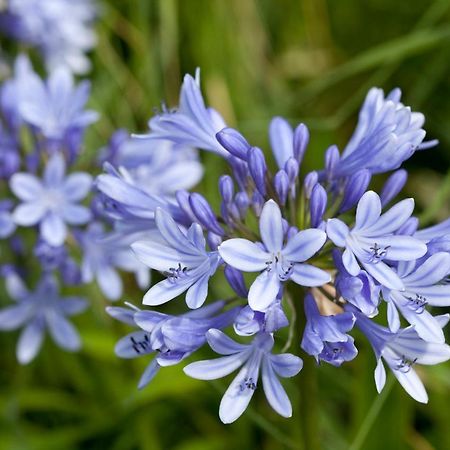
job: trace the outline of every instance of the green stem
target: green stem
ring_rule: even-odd
[[[303,369],[296,378],[299,394],[297,407],[294,406],[294,437],[299,435],[298,430],[300,427],[302,444],[298,447],[307,450],[320,450],[319,415],[318,399],[317,366],[313,358],[308,355],[304,355],[303,362]],[[305,314],[303,308],[303,300],[306,292],[299,286],[292,282],[288,288],[294,305],[297,323],[295,329],[293,343],[297,348],[301,341],[306,322]]]

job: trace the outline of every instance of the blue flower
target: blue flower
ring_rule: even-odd
[[[79,0],[75,2],[71,0],[10,0],[0,14],[0,30],[14,38],[37,47],[44,57],[47,68],[52,69],[56,67],[66,67],[77,73],[86,73],[90,67],[90,63],[85,54],[89,50],[95,45],[96,39],[91,23],[95,17],[96,13],[94,2],[90,0]]]
[[[110,146],[103,150],[103,161],[107,161],[116,167],[124,168],[136,186],[150,194],[173,197],[176,192],[181,189],[190,189],[200,181],[203,175],[203,167],[198,158],[198,153],[196,149],[176,144],[167,140],[146,140],[129,137],[123,130],[118,130],[111,139]]]
[[[48,275],[43,277],[38,284],[35,291],[29,292],[17,274],[10,272],[6,277],[7,291],[16,304],[0,310],[0,330],[7,331],[23,327],[17,346],[17,359],[22,364],[26,364],[35,358],[41,347],[46,329],[58,346],[69,351],[77,351],[81,345],[78,333],[66,317],[81,313],[87,307],[87,303],[84,299],[77,297],[59,297],[57,282],[53,277]]]
[[[2,200],[0,203],[0,239],[4,239],[7,238],[13,234],[16,228],[14,221],[10,212],[12,208],[12,202],[8,200]]]
[[[399,310],[402,315],[414,328],[419,336],[426,341],[441,343],[445,343],[445,337],[438,320],[426,310],[426,306],[450,306],[450,285],[443,285],[439,284],[450,272],[450,254],[440,252],[431,256],[419,266],[415,268],[415,262],[409,263],[399,263],[397,273],[402,280],[405,291],[383,288],[383,297],[388,303],[388,319],[391,331],[397,332],[400,327]]]
[[[271,353],[274,343],[272,335],[265,333],[258,334],[254,339],[251,344],[247,345],[237,343],[217,329],[210,329],[207,334],[207,339],[210,346],[215,352],[224,356],[218,359],[195,362],[185,367],[184,372],[191,377],[204,380],[211,380],[224,377],[243,366],[228,388],[221,401],[219,412],[220,419],[225,423],[232,423],[241,416],[247,407],[258,385],[259,374],[260,370],[264,392],[269,403],[276,412],[284,417],[292,417],[292,408],[289,398],[277,377],[291,377],[297,375],[304,365],[301,359],[291,354],[279,354],[275,355]]]
[[[375,381],[378,392],[382,392],[386,379],[386,374],[382,359],[386,362],[394,375],[409,395],[417,401],[423,403],[428,403],[428,397],[422,382],[413,368],[414,364],[433,365],[450,360],[450,347],[443,343],[428,342],[420,338],[413,326],[400,330],[394,334],[386,328],[373,322],[360,313],[354,311],[357,318],[356,324],[366,336],[373,348],[377,359],[377,365],[375,371]],[[437,316],[436,319],[440,326],[444,327],[449,321],[449,314],[441,316]]]
[[[309,294],[305,297],[304,303],[305,313],[307,320],[302,340],[301,347],[309,354],[314,356],[318,362],[323,361],[327,362],[335,366],[339,366],[345,361],[349,361],[355,358],[358,352],[354,344],[354,339],[346,333],[351,330],[355,322],[355,316],[350,312],[341,312],[334,315],[322,315],[319,310],[317,303],[313,295]]]
[[[10,187],[14,194],[23,202],[16,207],[13,213],[13,218],[16,224],[27,227],[40,224],[40,236],[51,245],[56,246],[62,245],[67,235],[66,223],[72,225],[81,225],[87,223],[92,216],[89,209],[77,203],[86,197],[90,190],[92,182],[91,176],[81,172],[73,173],[65,177],[65,162],[62,154],[56,153],[50,159],[45,168],[42,180],[33,175],[26,173],[19,173],[12,176],[10,180]]]
[[[52,144],[59,146],[64,142],[71,147],[72,152],[78,151],[79,137],[85,128],[97,120],[98,115],[95,111],[83,110],[90,94],[90,84],[86,81],[81,82],[78,86],[74,86],[73,75],[66,69],[60,68],[51,72],[48,80],[44,81],[30,69],[23,77],[24,78],[20,83],[20,91],[18,97],[18,109],[23,121],[35,128]]]
[[[361,169],[368,169],[372,174],[381,173],[396,169],[417,150],[424,149],[436,144],[436,141],[422,143],[426,133],[423,129],[424,117],[421,113],[411,112],[410,108],[403,105],[400,101],[401,93],[400,89],[393,89],[385,99],[382,89],[372,88],[368,93],[360,112],[358,123],[353,135],[344,150],[341,157],[333,166],[332,172],[327,174],[331,179],[346,177]]]
[[[407,199],[400,202],[381,215],[381,204],[379,196],[372,190],[363,195],[357,206],[355,226],[350,230],[346,224],[338,219],[329,219],[327,223],[327,235],[337,247],[345,247],[342,259],[344,266],[351,276],[358,276],[361,270],[360,263],[368,273],[382,285],[391,289],[404,290],[404,284],[392,268],[387,265],[383,260],[394,261],[407,261],[414,260],[424,255],[427,250],[426,245],[419,240],[409,236],[395,235],[394,233],[406,222],[413,212],[414,204],[413,199]]]
[[[132,332],[118,341],[115,348],[116,354],[122,358],[134,358],[156,353],[156,357],[151,361],[141,377],[137,388],[141,389],[150,383],[161,367],[177,364],[205,344],[207,331],[211,328],[222,328],[230,325],[240,308],[234,308],[221,313],[226,303],[222,301],[217,301],[209,305],[181,315],[175,316],[152,311],[140,310],[134,307],[129,308],[113,307],[108,307],[107,312],[116,319],[128,324],[140,327],[140,331]]]
[[[139,241],[132,244],[132,248],[140,260],[149,267],[162,272],[167,275],[167,279],[156,284],[146,293],[143,300],[144,304],[153,306],[162,304],[176,297],[186,291],[186,304],[193,309],[200,307],[204,302],[207,296],[209,279],[215,272],[219,264],[220,259],[217,252],[207,252],[205,248],[206,244],[201,227],[197,224],[193,223],[185,235],[170,215],[158,207],[155,216],[156,225],[162,237],[162,241]]]
[[[249,305],[253,310],[263,311],[269,307],[275,299],[283,283],[290,279],[302,286],[320,286],[329,282],[331,278],[328,273],[304,262],[317,253],[324,244],[327,236],[323,231],[315,229],[304,230],[297,233],[283,246],[284,237],[283,224],[280,208],[272,199],[265,203],[260,218],[260,232],[264,248],[249,240],[239,238],[226,240],[219,247],[219,252],[225,263],[245,272],[262,272],[251,285],[248,296]]]
[[[119,269],[128,272],[133,272],[141,289],[146,289],[150,282],[150,273],[147,267],[139,261],[131,250],[129,239],[117,236],[115,233],[106,233],[102,224],[97,222],[91,223],[86,231],[76,233],[77,240],[82,250],[83,256],[81,267],[81,275],[83,283],[90,283],[95,279],[103,294],[110,300],[117,300],[122,296],[123,286],[122,280],[118,272]]]
[[[182,145],[211,151],[225,157],[229,155],[227,151],[221,146],[215,137],[217,133],[226,127],[224,120],[216,110],[206,107],[200,89],[200,82],[199,71],[197,70],[195,79],[189,75],[185,75],[180,94],[180,104],[178,109],[174,111],[166,111],[152,118],[149,123],[151,131],[149,135],[140,136],[144,139],[162,139],[171,141]]]

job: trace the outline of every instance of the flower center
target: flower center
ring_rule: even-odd
[[[408,307],[418,314],[422,314],[425,309],[426,304],[427,305],[427,298],[421,295],[417,294],[416,295],[415,297],[407,297],[408,301]]]
[[[285,281],[289,279],[292,273],[293,268],[294,264],[291,262],[284,259],[280,252],[272,254],[272,259],[266,262],[266,271],[271,272],[272,270],[276,270],[279,278],[281,281]]]
[[[376,243],[375,243],[370,247],[369,248],[369,257],[368,261],[369,263],[373,263],[375,264],[385,259],[387,255],[388,250],[391,246],[386,246],[384,247],[380,246]]]
[[[239,386],[239,392],[242,392],[248,389],[251,390],[255,390],[257,386],[252,377],[246,377],[243,381]]]
[[[189,269],[186,266],[182,266],[180,262],[176,268],[169,268],[169,271],[165,273],[165,274],[170,282],[175,283],[181,279],[187,277]]]
[[[397,370],[403,373],[408,373],[411,369],[412,365],[416,363],[417,359],[411,360],[407,359],[403,354],[402,356],[398,361],[397,365],[395,366],[395,370]]]

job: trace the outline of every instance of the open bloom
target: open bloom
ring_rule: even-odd
[[[152,311],[140,310],[136,308],[108,307],[107,312],[116,319],[133,326],[137,326],[141,329],[127,335],[118,341],[115,348],[116,354],[122,358],[134,358],[156,353],[155,357],[150,363],[142,375],[138,385],[139,390],[145,387],[154,377],[161,367],[174,365],[186,358],[206,343],[206,332],[211,328],[222,328],[230,325],[238,311],[239,307],[222,312],[226,302],[217,301],[209,305],[179,316],[175,316]]]
[[[263,311],[268,308],[275,299],[283,282],[291,279],[298,284],[304,286],[320,286],[329,282],[331,278],[328,273],[304,262],[313,256],[325,243],[326,235],[323,231],[316,229],[309,229],[298,232],[283,245],[284,238],[283,223],[280,208],[273,200],[269,200],[264,206],[260,218],[260,232],[264,248],[249,240],[239,238],[227,240],[220,245],[219,252],[224,261],[237,269],[247,272],[262,272],[251,285],[248,296],[249,305],[253,310]]]
[[[6,278],[7,291],[16,304],[0,310],[0,330],[12,330],[23,327],[17,346],[17,358],[21,364],[27,364],[36,356],[41,347],[46,329],[59,347],[69,351],[77,351],[81,345],[80,338],[77,331],[66,317],[80,313],[87,307],[87,303],[84,299],[77,297],[60,297],[58,293],[58,287],[55,279],[51,276],[47,275],[42,278],[34,291],[28,291],[16,273],[9,273]]]
[[[444,343],[445,337],[438,320],[426,310],[427,305],[432,306],[450,306],[450,285],[439,284],[450,272],[450,254],[439,252],[431,256],[422,264],[415,268],[415,264],[400,263],[397,272],[405,287],[404,291],[383,288],[383,295],[388,304],[388,319],[391,331],[397,332],[400,327],[399,310],[402,315],[415,329],[418,335],[426,341]]]
[[[56,152],[50,159],[46,165],[42,180],[31,174],[25,173],[19,173],[12,176],[10,182],[10,187],[14,194],[23,202],[16,207],[13,213],[13,218],[16,224],[27,227],[39,224],[41,237],[52,246],[62,246],[67,234],[66,223],[72,225],[82,225],[88,222],[92,215],[88,208],[77,203],[85,198],[90,190],[92,182],[91,176],[85,173],[79,172],[65,176],[66,165],[63,156]]]
[[[153,306],[162,304],[176,297],[186,291],[186,304],[193,309],[200,307],[204,302],[207,296],[209,279],[215,272],[220,262],[220,258],[217,252],[207,252],[205,248],[206,244],[201,227],[194,222],[185,235],[169,214],[158,207],[155,214],[156,225],[163,239],[163,244],[159,241],[139,241],[132,244],[132,248],[140,260],[149,267],[167,274],[167,279],[156,284],[146,293],[143,300],[144,304]]]
[[[394,233],[406,222],[413,212],[414,204],[413,199],[407,199],[397,203],[381,216],[381,204],[379,196],[374,191],[368,191],[361,198],[357,206],[355,226],[351,229],[339,219],[329,219],[327,223],[327,234],[337,247],[345,247],[342,260],[347,271],[353,276],[358,276],[361,270],[360,265],[382,285],[391,289],[404,290],[404,284],[392,268],[387,265],[384,260],[393,261],[407,261],[414,260],[424,255],[427,250],[426,245],[419,240],[409,236],[395,235]]]
[[[386,379],[386,374],[382,359],[387,363],[394,375],[409,395],[417,401],[424,403],[428,403],[428,397],[422,382],[413,368],[414,364],[433,365],[450,360],[450,347],[443,343],[433,343],[422,340],[413,327],[409,327],[405,329],[400,329],[397,333],[393,333],[386,328],[379,325],[359,313],[355,312],[357,319],[356,324],[366,336],[373,348],[377,359],[377,366],[375,370],[375,381],[378,392],[383,389]],[[448,323],[449,314],[435,317],[442,328]]]
[[[250,345],[239,344],[234,341],[217,329],[210,329],[207,334],[207,339],[210,346],[215,352],[225,356],[212,360],[201,361],[190,364],[184,368],[185,373],[194,378],[205,380],[211,380],[224,377],[243,366],[228,388],[221,401],[219,412],[220,419],[225,423],[231,423],[240,417],[247,407],[258,385],[260,369],[264,392],[269,403],[276,412],[285,417],[290,417],[292,413],[292,408],[289,398],[277,377],[293,377],[302,369],[303,363],[301,359],[291,354],[281,354],[275,355],[271,353],[274,343],[272,335],[265,333],[258,334]]]

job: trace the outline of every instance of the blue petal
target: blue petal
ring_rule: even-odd
[[[26,226],[31,226],[36,224],[41,220],[44,215],[46,211],[45,205],[41,202],[31,202],[29,203],[23,203],[18,205],[12,213],[12,217],[14,221],[17,225]]]
[[[137,331],[129,334],[125,336],[118,341],[115,346],[115,354],[119,357],[127,359],[133,358],[148,354],[153,352],[150,342],[149,333],[142,331]]]
[[[308,264],[300,263],[294,265],[293,271],[291,275],[291,279],[296,283],[303,286],[312,287],[321,286],[331,281],[331,277],[329,273],[323,270]]]
[[[48,187],[59,187],[63,183],[65,172],[66,167],[65,163],[64,158],[61,153],[55,153],[49,160],[44,170],[44,177],[43,175],[44,184]]]
[[[346,243],[346,239],[349,233],[349,228],[345,223],[338,219],[330,219],[327,221],[326,232],[329,238],[336,246],[341,247],[345,247]]]
[[[285,391],[277,377],[272,367],[269,359],[266,356],[263,360],[262,369],[262,378],[263,388],[267,399],[272,408],[279,414],[284,417],[292,417],[292,408],[291,403]]]
[[[224,377],[234,371],[244,363],[248,359],[250,350],[245,351],[247,352],[242,352],[210,360],[200,361],[189,364],[182,370],[190,377],[203,380],[212,380]]]
[[[379,219],[381,212],[381,203],[379,197],[376,193],[372,191],[367,191],[361,198],[358,204],[356,212],[356,222],[354,230],[364,229],[374,224]]]
[[[298,357],[291,354],[278,354],[270,356],[271,363],[273,368],[278,375],[285,378],[294,376],[298,374],[301,370],[303,366],[303,361]]]
[[[160,367],[156,359],[156,357],[147,367],[143,373],[139,381],[138,385],[138,389],[142,389],[148,385],[153,379],[159,371]]]
[[[276,161],[279,168],[282,169],[289,158],[294,156],[293,153],[293,130],[287,121],[280,117],[274,117],[271,122],[269,128],[269,134],[271,147]]]
[[[165,314],[155,311],[148,311],[143,311],[133,312],[133,323],[138,325],[139,327],[148,332],[152,332],[156,326],[157,326],[163,322],[171,317]]]
[[[186,303],[188,307],[192,309],[196,309],[202,306],[206,299],[208,292],[208,284],[210,276],[208,272],[195,282],[188,290],[186,296]]]
[[[242,352],[249,348],[247,345],[240,344],[236,342],[229,337],[221,331],[216,329],[211,329],[207,332],[206,336],[208,343],[214,352],[223,355],[229,355]]]
[[[402,279],[407,287],[417,286],[430,286],[443,280],[450,272],[450,254],[442,252],[438,252],[430,257],[412,273]]]
[[[19,363],[26,364],[35,358],[41,347],[44,336],[44,323],[42,317],[38,317],[30,322],[23,330],[19,338],[17,345],[16,353]]]
[[[76,205],[71,203],[67,203],[61,210],[61,215],[65,222],[71,225],[84,225],[92,218],[92,214],[89,208],[81,205]]]
[[[156,284],[148,290],[143,299],[143,304],[146,305],[155,306],[160,305],[169,301],[186,291],[191,285],[195,283],[196,279],[191,277],[186,277],[186,278],[178,280],[174,282],[170,279],[164,280]]]
[[[96,276],[97,281],[102,293],[106,296],[108,300],[118,300],[122,294],[122,281],[120,276],[116,270],[110,266],[103,265],[98,268]]]
[[[290,239],[282,251],[282,254],[287,260],[295,262],[303,262],[310,258],[322,248],[326,240],[327,236],[323,231],[316,229],[308,229],[299,232]]]
[[[43,187],[40,180],[35,176],[30,174],[24,173],[17,173],[12,176],[10,180],[10,187],[13,193],[21,200],[25,202],[32,202],[37,200],[41,196],[43,191]]]
[[[64,243],[67,233],[66,226],[61,217],[52,212],[46,215],[40,224],[40,232],[43,239],[49,244],[53,246],[60,246]]]
[[[261,212],[259,226],[262,240],[269,252],[277,252],[282,249],[284,233],[281,212],[277,203],[272,200],[268,200],[265,204]]]
[[[74,351],[78,350],[81,346],[80,336],[74,326],[61,314],[59,314],[54,311],[49,311],[46,315],[47,323],[50,334],[57,345],[67,350]]]
[[[365,269],[370,275],[382,285],[390,289],[394,289],[402,291],[405,288],[403,282],[393,270],[383,262],[379,262],[375,264],[366,263],[362,262]]]
[[[92,186],[92,178],[89,174],[81,172],[78,172],[69,174],[64,182],[63,186],[63,190],[65,194],[66,198],[72,202],[78,202],[84,199],[88,194]]]
[[[427,298],[427,303],[431,306],[443,307],[444,306],[450,306],[450,285],[437,285],[433,286],[429,286],[417,288],[417,293]]]
[[[20,327],[29,319],[33,312],[33,305],[28,302],[23,302],[0,310],[0,330],[6,331],[13,330]]]
[[[264,270],[267,267],[266,262],[271,260],[271,255],[263,250],[256,244],[246,239],[236,238],[238,239],[231,239],[227,240],[220,245],[218,249],[220,255],[226,263],[236,268],[245,272],[252,272]]]
[[[275,270],[270,271],[265,271],[260,274],[257,277],[250,287],[248,297],[248,302],[251,308],[256,311],[265,311],[275,300],[279,291],[281,283]]]
[[[380,359],[382,358],[378,359],[377,365],[374,374],[375,382],[378,394],[379,392],[380,394],[385,385],[386,379],[386,373],[382,360]]]

